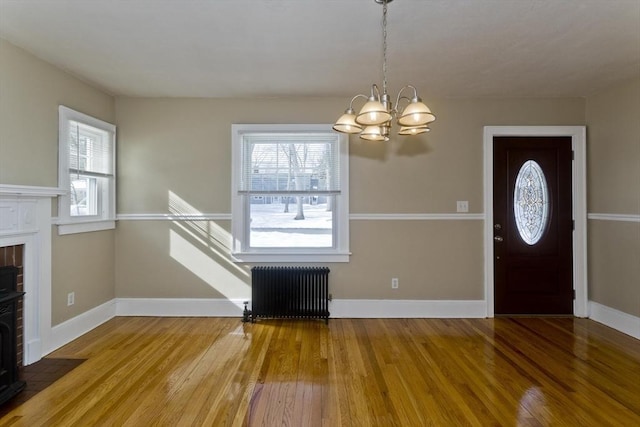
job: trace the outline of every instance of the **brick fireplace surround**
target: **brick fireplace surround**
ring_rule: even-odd
[[[23,292],[24,288],[23,261],[23,255],[24,245],[15,245],[13,246],[0,247],[0,267],[13,266],[18,268],[17,284],[16,291],[19,292]],[[23,346],[24,340],[24,333],[23,303],[23,299],[18,300],[17,315],[16,337],[17,345],[17,363],[19,367],[23,366],[24,352]]]

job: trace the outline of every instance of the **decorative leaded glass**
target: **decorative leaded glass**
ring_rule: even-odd
[[[528,160],[523,165],[517,175],[514,193],[514,214],[517,228],[522,239],[529,245],[533,245],[539,241],[542,236],[548,222],[549,210],[549,203],[547,183],[543,172],[538,163],[532,160]]]

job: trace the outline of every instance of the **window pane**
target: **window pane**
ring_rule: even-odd
[[[529,245],[533,245],[539,241],[545,231],[549,215],[549,201],[547,183],[543,172],[538,163],[532,160],[528,160],[521,168],[516,179],[514,194],[514,212],[517,228],[522,239]]]
[[[97,204],[97,179],[73,173],[70,176],[70,216],[89,216],[98,214]]]
[[[284,192],[293,191],[316,192],[339,192],[340,186],[339,165],[340,161],[338,140],[336,136],[332,134],[259,134],[257,135],[245,135],[243,141],[243,151],[242,170],[239,190],[251,192]]]
[[[111,161],[112,155],[112,148],[110,142],[110,138],[107,132],[74,121],[70,121],[69,128],[69,168],[75,171],[89,171],[98,173],[107,174],[113,173]]]
[[[262,196],[249,196],[250,226],[250,247],[257,248],[333,248],[333,215],[331,208],[334,202],[334,196]]]

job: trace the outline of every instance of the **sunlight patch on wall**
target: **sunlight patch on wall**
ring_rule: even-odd
[[[187,233],[195,240],[208,250],[212,251],[223,261],[227,264],[227,267],[233,269],[237,274],[242,276],[249,280],[250,274],[248,267],[244,267],[236,263],[230,255],[231,251],[232,238],[231,233],[226,230],[211,220],[204,220],[202,213],[175,193],[169,190],[168,195],[169,204],[168,209],[177,219],[173,221],[173,225]]]
[[[238,307],[242,307],[242,300],[250,299],[251,291],[250,287],[240,279],[184,238],[175,231],[170,229],[170,256],[228,299],[235,303]]]
[[[220,261],[224,261],[227,268],[234,270],[238,274],[248,278],[251,276],[248,270],[233,262],[230,257],[229,249],[209,240],[205,240],[199,235],[193,231],[194,229],[190,221],[173,221],[173,226],[177,229],[181,230],[192,239],[203,247],[203,250],[211,252],[219,257]],[[223,232],[227,232],[215,224],[211,225],[220,228]]]
[[[204,215],[194,207],[172,191],[168,191],[168,208],[174,218],[170,232],[170,256],[176,260],[214,289],[230,300],[248,300],[251,294],[250,281],[250,273],[248,268],[233,262],[230,255],[231,237],[229,232],[211,220],[203,219]],[[233,301],[237,306],[242,307],[241,301]]]
[[[208,220],[203,219],[203,214],[198,210],[175,193],[169,190],[168,195],[168,208],[170,213],[174,215],[189,226],[193,233],[205,240],[215,242],[220,246],[228,250],[231,246],[231,234],[216,224]]]

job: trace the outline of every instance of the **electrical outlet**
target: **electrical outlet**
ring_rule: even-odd
[[[67,298],[67,305],[70,306],[74,305],[75,301],[75,292],[69,292]]]
[[[469,211],[469,205],[468,201],[457,201],[457,212],[460,213],[465,213]]]
[[[398,289],[399,285],[399,279],[397,278],[392,278],[391,283],[392,290],[393,289]]]

